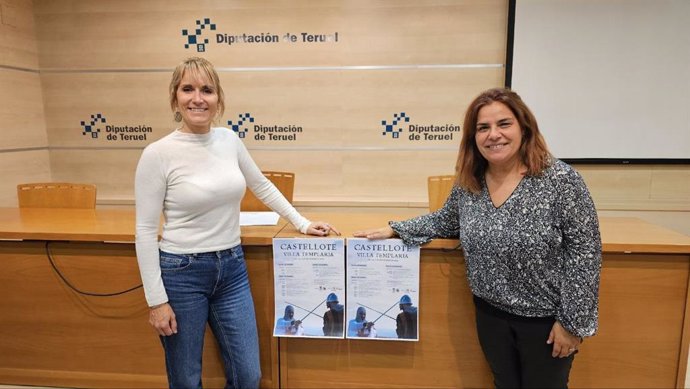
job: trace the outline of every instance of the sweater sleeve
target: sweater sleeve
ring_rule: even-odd
[[[442,208],[432,213],[403,221],[397,222],[388,222],[393,229],[407,245],[417,246],[426,243],[435,238],[446,237],[458,238],[459,234],[459,196],[460,190],[458,187],[454,187]]]
[[[556,319],[569,331],[578,337],[593,336],[598,326],[598,296],[602,255],[602,247],[598,220],[595,206],[588,190],[582,178],[575,170],[570,169],[565,172],[559,181],[563,242],[565,253],[565,258],[563,284],[561,288],[561,307]]]
[[[245,178],[248,187],[255,195],[260,200],[270,208],[285,218],[298,229],[301,233],[305,234],[311,222],[307,219],[300,215],[298,211],[293,207],[276,187],[263,174],[251,157],[244,144],[237,137],[238,157],[239,166]]]
[[[136,253],[146,299],[149,307],[167,302],[168,298],[162,281],[159,257],[158,234],[160,218],[166,191],[166,176],[163,172],[162,163],[157,153],[150,148],[146,148],[143,152],[138,164],[135,177],[136,237]]]

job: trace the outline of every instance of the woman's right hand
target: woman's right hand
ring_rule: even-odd
[[[168,302],[160,305],[150,308],[149,322],[161,336],[169,336],[177,333],[177,324],[174,312]]]
[[[395,237],[396,235],[395,231],[389,226],[384,227],[376,229],[372,229],[357,231],[353,233],[353,237],[358,237],[370,239],[387,239]]]

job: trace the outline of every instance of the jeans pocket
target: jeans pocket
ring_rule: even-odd
[[[191,265],[192,260],[190,255],[178,254],[173,254],[164,252],[160,252],[160,267],[162,272],[171,271],[178,271],[183,270]]]
[[[243,250],[241,246],[238,246],[231,249],[231,255],[234,260],[238,262],[244,262],[245,260]]]

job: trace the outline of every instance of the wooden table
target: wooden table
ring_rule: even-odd
[[[690,270],[690,237],[634,218],[601,218],[601,228],[604,253],[600,292],[600,326],[597,336],[586,340],[575,360],[570,382],[572,388],[684,388],[688,346],[688,278]],[[458,243],[454,240],[436,240],[422,248],[420,270],[420,339],[419,343],[280,338],[281,387],[290,388],[312,388],[335,387],[361,388],[374,387],[436,388],[493,387],[492,378],[476,338],[474,309],[465,275],[464,261],[460,252],[447,252]],[[327,219],[339,228],[346,238],[358,229],[383,226],[387,220],[401,220],[401,216],[372,214],[358,216],[354,219],[346,215],[322,214],[306,214],[312,219]],[[292,226],[287,226],[277,237],[294,237],[299,235]]]
[[[0,259],[3,269],[0,276],[0,339],[0,383],[34,385],[100,388],[127,387],[167,387],[163,351],[157,336],[148,323],[148,311],[142,289],[115,297],[88,297],[75,292],[64,283],[50,265],[48,253],[52,256],[56,266],[75,287],[85,291],[107,293],[125,290],[141,283],[134,246],[135,217],[133,210],[19,209],[15,208],[0,208]],[[260,339],[262,387],[278,387],[278,360],[277,341],[271,337],[273,321],[272,239],[287,223],[281,219],[277,226],[255,227],[242,227],[242,238],[256,310]],[[225,380],[218,349],[211,332],[207,331],[204,357],[203,380],[205,387],[223,388]]]
[[[80,387],[165,387],[165,374],[162,349],[147,321],[148,312],[141,289],[116,297],[86,297],[75,292],[61,281],[47,259],[47,249],[64,275],[78,288],[101,293],[123,290],[140,283],[134,250],[134,212],[129,210],[80,210],[0,208],[0,259],[3,266],[0,279],[0,383]],[[430,388],[491,387],[491,377],[476,339],[474,315],[461,252],[453,250],[456,240],[436,240],[423,248],[420,272],[420,342],[369,342],[342,340],[273,338],[273,284],[271,238],[301,236],[282,220],[278,226],[242,228],[242,236],[257,313],[263,375],[261,387],[309,388],[338,387],[406,387]],[[601,218],[604,253],[600,299],[600,329],[598,335],[586,341],[576,359],[571,377],[571,387],[683,387],[688,349],[688,282],[690,271],[690,237],[635,219]],[[337,226],[346,238],[357,229],[382,226],[389,220],[400,220],[413,214],[353,213],[306,214],[313,220],[323,219]],[[204,357],[204,387],[223,387],[223,375],[217,348],[209,335]]]

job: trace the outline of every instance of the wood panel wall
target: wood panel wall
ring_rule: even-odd
[[[233,1],[198,4],[181,1],[164,2],[59,0],[34,2],[54,180],[95,182],[99,189],[99,204],[132,202],[134,169],[142,148],[176,128],[168,106],[168,84],[172,68],[186,56],[197,55],[210,59],[218,69],[226,95],[226,114],[217,124],[227,127],[238,122],[241,114],[250,113],[256,125],[302,127],[293,140],[257,139],[254,127],[246,125],[245,143],[261,168],[296,172],[295,202],[310,203],[337,202],[405,205],[425,203],[425,177],[453,166],[460,133],[444,140],[410,140],[409,125],[460,126],[465,105],[482,90],[503,84],[506,46],[507,0],[362,1]],[[106,126],[149,126],[153,130],[142,140],[107,139]],[[277,34],[280,43],[217,43],[216,34],[238,35],[245,34]],[[198,20],[205,27],[198,39],[210,39],[202,52],[186,47],[182,29],[192,29]],[[400,112],[409,118],[397,139],[384,134],[383,121],[391,122]],[[106,119],[96,137],[84,133],[81,123],[98,114]],[[303,33],[338,35],[338,42],[302,42]],[[285,42],[287,32],[296,36],[296,42]]]
[[[426,207],[426,176],[452,173],[460,134],[441,141],[411,141],[406,127],[398,140],[383,134],[382,120],[390,123],[396,113],[405,112],[413,125],[460,124],[466,104],[481,90],[504,84],[507,0],[402,0],[248,1],[189,3],[184,1],[88,0],[1,0],[0,80],[15,93],[1,96],[0,121],[3,131],[1,165],[11,178],[0,183],[0,205],[16,205],[15,182],[45,179],[92,182],[99,186],[99,205],[133,204],[133,173],[142,148],[176,128],[167,104],[167,88],[172,68],[186,56],[199,55],[210,59],[218,68],[227,98],[227,111],[217,125],[237,124],[240,114],[250,113],[258,125],[302,126],[294,141],[257,140],[250,125],[244,140],[261,169],[296,172],[295,203],[302,207]],[[600,212],[654,214],[653,219],[687,233],[690,229],[690,166],[593,166],[576,166],[587,180]],[[95,139],[79,124],[97,113],[107,118],[104,125],[152,127],[143,140],[108,140],[105,127]],[[279,43],[217,43],[216,34],[278,34]],[[200,38],[210,39],[203,52],[186,47],[182,29],[191,29],[208,19],[217,29],[203,28]],[[338,35],[338,42],[301,42],[301,32]],[[296,34],[298,42],[285,42],[285,33]]]
[[[41,82],[38,70],[38,53],[32,2],[28,0],[0,0],[0,83],[3,87],[3,91],[0,95],[0,174],[0,205],[9,206],[16,206],[16,184],[24,182],[47,181],[51,179],[47,137],[44,113]]]

